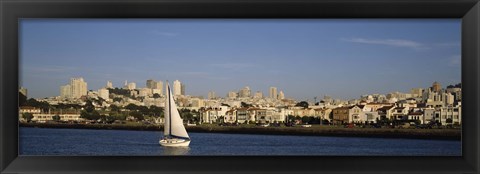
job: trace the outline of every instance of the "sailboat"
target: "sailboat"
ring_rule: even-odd
[[[160,145],[164,146],[175,147],[184,147],[189,146],[190,142],[191,141],[185,128],[183,124],[183,120],[181,118],[176,105],[173,98],[171,89],[167,81],[166,88],[166,97],[165,110],[164,108],[165,113],[164,134],[164,138],[159,141]]]

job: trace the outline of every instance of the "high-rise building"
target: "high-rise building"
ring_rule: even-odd
[[[181,95],[181,82],[179,80],[175,80],[173,83],[173,94],[176,95]]]
[[[181,83],[181,93],[180,91],[181,95],[185,95],[185,84]]]
[[[70,87],[71,85],[71,96],[74,98],[79,98],[85,95],[87,95],[87,84],[84,80],[84,79],[80,77],[81,78],[71,78]]]
[[[247,86],[243,88],[239,91],[239,97],[244,98],[250,97],[251,95],[251,91],[249,87],[250,86]]]
[[[269,97],[274,99],[278,99],[277,90],[277,88],[275,87],[270,87],[269,93]]]
[[[216,95],[214,91],[210,91],[208,94],[208,99],[215,99],[216,97]]]
[[[109,90],[105,88],[101,88],[103,89],[99,89],[98,92],[98,96],[105,100],[108,100],[109,98]]]
[[[156,81],[155,81],[151,79],[150,79],[146,81],[146,87],[150,89],[154,89],[156,85]]]
[[[432,90],[435,92],[439,92],[441,90],[441,86],[439,82],[434,82],[432,86]]]
[[[64,98],[79,98],[85,95],[87,95],[87,84],[84,80],[84,79],[80,77],[81,78],[71,78],[70,82],[71,83],[60,87],[60,96]]]
[[[257,91],[254,96],[254,98],[258,99],[263,98],[263,93],[261,91]]]
[[[63,98],[70,98],[71,96],[71,87],[68,83],[67,85],[61,86],[60,89],[60,97]]]
[[[283,91],[280,91],[278,95],[278,99],[281,100],[285,99],[285,95],[284,95]]]
[[[113,87],[113,85],[111,81],[107,81],[106,89],[107,88],[108,89],[112,89]]]

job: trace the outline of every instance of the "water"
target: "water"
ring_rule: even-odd
[[[104,130],[69,129],[32,128],[20,127],[20,155],[76,155],[115,156],[119,155],[126,156],[179,155],[302,155],[371,156],[461,156],[461,141],[405,139],[370,138],[333,137],[313,136],[292,136],[270,135],[227,134],[213,133],[189,133],[192,140],[188,148],[161,147],[157,141],[162,137],[162,132],[146,131]]]

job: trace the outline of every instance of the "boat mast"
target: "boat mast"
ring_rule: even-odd
[[[169,134],[170,138],[172,134],[171,128],[172,130],[172,123],[171,125],[172,120],[171,113],[171,99],[170,101],[171,94],[170,90],[171,90],[169,85],[167,80],[168,92],[168,103],[169,109],[168,107],[169,115]]]

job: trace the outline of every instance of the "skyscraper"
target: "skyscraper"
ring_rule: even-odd
[[[181,95],[185,95],[185,84],[182,83],[181,86]]]
[[[208,99],[215,99],[216,97],[216,95],[214,91],[210,91],[208,94]]]
[[[150,79],[146,81],[146,87],[152,89],[158,89],[157,86],[158,82],[154,80]]]
[[[175,80],[173,83],[173,94],[176,95],[181,95],[181,82],[179,80]]]
[[[270,87],[269,93],[269,97],[275,99],[277,99],[278,98],[277,93],[277,88],[275,87]]]
[[[285,95],[284,95],[283,91],[280,91],[278,95],[278,99],[281,100],[285,99]]]
[[[80,77],[81,78],[71,78],[70,82],[71,83],[60,87],[60,96],[64,98],[79,98],[85,95],[87,95],[87,84],[84,80],[84,79]]]
[[[84,80],[84,79],[80,77],[81,78],[71,78],[71,83],[70,81],[71,89],[71,96],[74,98],[79,98],[85,95],[87,95],[87,84]]]
[[[71,87],[68,83],[67,85],[61,86],[60,89],[60,97],[63,98],[70,98],[71,96]]]
[[[251,91],[249,87],[250,86],[246,86],[240,90],[239,93],[239,97],[246,98],[251,96]]]

